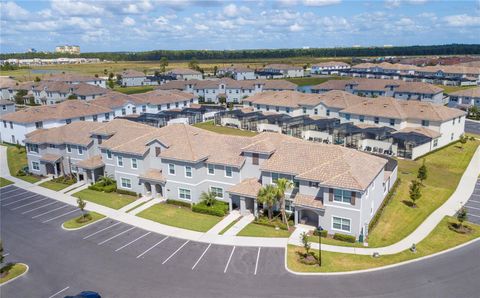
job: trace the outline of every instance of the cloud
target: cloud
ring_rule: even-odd
[[[250,9],[248,7],[244,6],[238,7],[234,4],[233,3],[224,7],[223,12],[223,14],[227,16],[228,17],[235,17],[241,15],[248,14],[250,13]]]
[[[292,32],[298,32],[303,30],[305,28],[301,26],[297,23],[292,24],[294,25],[289,26],[289,30]]]
[[[125,5],[122,9],[123,13],[136,14],[140,14],[145,13],[152,10],[155,7],[147,0],[143,0],[145,1],[135,1],[134,3],[130,3]],[[121,5],[126,3],[121,2],[117,5]]]
[[[197,24],[193,27],[196,29],[202,31],[208,30],[209,28],[208,26],[201,24]]]
[[[318,7],[332,5],[341,3],[341,0],[280,0],[277,2],[279,6],[290,7],[300,5],[310,6],[314,6]]]
[[[415,25],[415,22],[411,19],[406,17],[402,17],[404,18],[401,18],[397,21],[394,23],[398,26],[411,26]]]
[[[65,0],[53,0],[51,3],[52,10],[62,15],[67,16],[99,16],[105,14],[105,9],[94,2],[79,1]]]
[[[4,20],[23,20],[28,18],[29,16],[29,12],[14,2],[1,2],[0,5],[0,14]]]
[[[453,15],[444,17],[444,21],[445,20],[447,25],[449,26],[456,27],[465,27],[480,26],[480,16],[473,16],[465,14],[460,14],[458,15]]]
[[[122,25],[127,26],[131,26],[135,25],[136,22],[135,21],[133,18],[127,16],[127,17],[124,18],[122,22]]]

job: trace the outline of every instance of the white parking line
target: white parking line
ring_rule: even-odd
[[[24,201],[31,198],[39,195],[40,194],[35,194],[33,195],[32,195],[28,197],[15,201],[5,204],[1,205],[3,207],[9,206],[10,205],[15,204],[19,202]]]
[[[79,211],[79,209],[75,209],[73,210],[72,210],[68,212],[61,215],[59,215],[44,221],[41,223],[46,223],[51,221],[62,217],[77,211]]]
[[[11,254],[9,253],[7,253],[2,256],[4,257],[6,257]]]
[[[14,189],[6,191],[4,191],[0,192],[1,195],[3,196],[10,193],[17,191],[19,190],[15,188]]]
[[[470,199],[470,200],[467,201],[469,202],[480,203],[480,201],[478,201]]]
[[[25,204],[11,209],[12,210],[16,210],[30,205],[40,202],[44,201],[50,198],[45,197],[45,198],[38,200],[36,200],[36,201]]]
[[[231,253],[228,260],[224,270],[224,272],[225,274],[227,270],[232,257],[234,253],[236,247],[234,246],[232,249]]]
[[[26,211],[21,213],[22,214],[26,214],[39,209],[46,207],[53,204],[58,203],[54,201],[54,202],[49,203],[42,206],[37,207]]]
[[[193,266],[192,269],[193,271],[194,269],[203,257],[212,244],[210,243],[199,258]]]
[[[190,240],[188,240],[184,243],[174,252],[166,259],[162,262],[162,266],[164,264],[171,258],[186,245]]]
[[[69,289],[69,286],[67,286],[67,287],[57,292],[50,296],[48,297],[51,298],[52,298],[65,291]]]
[[[257,273],[259,259],[261,248],[260,246],[258,249],[258,250],[256,262],[255,266],[254,275],[258,274]]]
[[[128,232],[129,231],[134,229],[136,227],[132,227],[128,229],[117,234],[116,235],[109,238],[97,244],[100,245],[101,245],[121,235]]]
[[[468,216],[472,216],[480,218],[480,216],[479,215],[471,214],[472,213],[468,214]]]
[[[24,194],[29,193],[28,191],[24,191],[26,192],[19,193],[9,197],[1,199],[0,202],[2,202],[6,200],[11,199]],[[3,194],[2,195],[3,197]]]
[[[90,237],[95,235],[99,233],[115,226],[121,223],[119,222],[118,222],[114,224],[102,229],[87,236],[82,239],[88,239]]]
[[[136,257],[137,259],[141,257],[154,248],[160,244],[164,241],[170,237],[168,236],[165,237],[161,240],[146,250]]]
[[[150,234],[152,232],[148,232],[144,234],[124,245],[120,247],[115,250],[116,252],[119,251],[124,248],[139,240],[144,237]]]
[[[465,206],[469,209],[480,210],[480,208],[472,207],[467,205]]]
[[[32,219],[37,218],[44,215],[48,214],[57,210],[59,210],[68,206],[69,205],[64,205],[62,206],[49,211],[33,216]]]

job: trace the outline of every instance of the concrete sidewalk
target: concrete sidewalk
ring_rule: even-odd
[[[137,199],[131,203],[119,209],[119,211],[124,212],[126,212],[131,209],[134,208],[139,205],[152,199],[151,197],[147,197],[143,196],[143,197]]]
[[[223,234],[226,236],[234,236],[236,235],[242,230],[255,219],[254,215],[252,214],[248,215],[243,217],[229,229]]]
[[[162,202],[162,200],[158,198],[154,199],[151,199],[149,202],[147,199],[146,203],[140,206],[129,212],[128,213],[132,215],[136,215],[141,212],[149,208],[154,205]],[[129,210],[130,209],[125,209],[124,213],[125,212]],[[122,211],[123,208],[119,210]]]
[[[233,211],[229,213],[229,214],[213,227],[208,231],[205,233],[210,234],[217,235],[225,228],[240,217],[241,216],[239,211],[237,210],[233,210]]]

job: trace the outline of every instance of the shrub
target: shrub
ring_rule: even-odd
[[[166,203],[169,204],[185,207],[191,207],[191,203],[183,201],[167,199]]]
[[[401,182],[401,178],[398,178],[383,201],[381,205],[372,219],[369,224],[369,231],[372,232],[372,231],[377,224],[385,208],[390,202],[392,200],[396,193],[397,189]]]
[[[136,198],[137,194],[138,193],[130,191],[121,189],[116,189],[116,192],[119,194],[123,194],[133,196],[135,196]],[[111,185],[104,187],[107,188],[111,186]]]
[[[260,217],[259,217],[253,222],[260,225],[262,225],[272,227],[277,227],[283,230],[287,230],[287,226],[283,223],[277,218],[276,218],[271,221],[267,218],[269,217],[262,216]]]
[[[228,212],[229,207],[227,203],[217,201],[212,204],[211,206],[207,206],[205,202],[204,203],[203,201],[196,204],[192,205],[192,211],[199,213],[207,214],[221,217],[225,216]]]
[[[72,185],[72,184],[76,183],[76,178],[72,176],[59,176],[61,177],[53,178],[52,180],[53,182],[60,183],[68,185]]]
[[[326,230],[321,230],[320,235],[322,236],[320,237],[326,238],[328,234],[328,231]],[[318,229],[315,229],[313,233],[314,236],[318,236],[319,234]]]
[[[18,170],[16,174],[16,176],[25,176],[28,174],[26,172],[22,170]]]
[[[110,193],[116,191],[117,189],[116,183],[114,184],[107,185],[103,185],[103,183],[99,182],[96,183],[88,187],[88,189],[89,189],[102,192]]]
[[[356,238],[353,236],[339,233],[335,233],[333,237],[335,239],[341,241],[347,242],[354,243],[356,242]]]

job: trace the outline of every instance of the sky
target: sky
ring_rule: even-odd
[[[457,43],[480,44],[480,0],[461,1],[405,0],[386,0],[364,1],[342,0],[279,0],[231,1],[209,0],[200,1],[186,0],[136,0],[86,1],[82,0],[20,1],[0,0],[0,53],[25,52],[29,47],[42,51],[53,51],[56,45],[71,44],[80,46],[82,52],[123,51],[138,51],[162,49],[174,50],[195,49],[218,50],[276,48],[326,47],[427,45]]]

